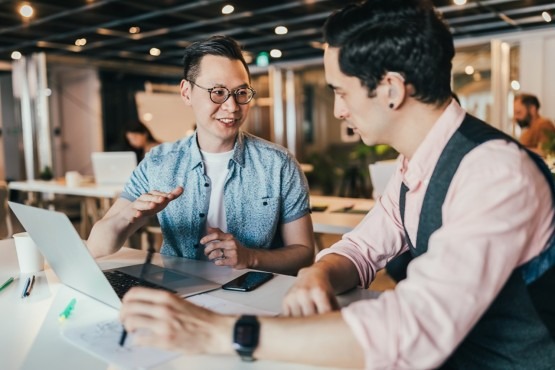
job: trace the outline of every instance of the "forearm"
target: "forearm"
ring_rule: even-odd
[[[304,269],[301,273],[308,273],[312,270],[325,275],[329,280],[334,290],[335,294],[340,294],[354,288],[358,285],[360,285],[360,280],[355,266],[348,258],[337,254],[329,254],[324,257],[315,263],[308,269]]]
[[[254,269],[273,272],[290,275],[297,275],[300,269],[312,265],[314,258],[314,249],[312,246],[298,245],[290,245],[278,249],[266,250],[250,249],[250,262],[248,267]]]
[[[314,315],[309,317],[299,318],[258,317],[260,324],[260,335],[259,344],[254,354],[254,358],[261,360],[269,360],[290,362],[333,367],[341,367],[362,368],[364,364],[363,352],[354,335],[342,317],[341,312],[333,312],[328,314]],[[223,354],[234,354],[231,341],[233,326],[238,318],[226,316],[218,318],[217,334],[214,335],[217,344],[208,348],[208,351]]]
[[[121,248],[127,239],[142,226],[144,222],[138,221],[132,224],[118,213],[111,216],[103,218],[94,225],[87,241],[87,245],[94,258],[100,257],[114,253]]]

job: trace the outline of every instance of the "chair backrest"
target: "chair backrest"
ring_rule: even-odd
[[[370,177],[372,183],[373,189],[373,198],[376,199],[383,194],[386,187],[394,173],[394,171],[397,165],[397,160],[389,160],[385,161],[379,161],[369,165]]]
[[[8,190],[7,185],[4,181],[0,181],[0,239],[4,239],[10,237],[12,234],[12,230],[10,221],[9,217],[8,200]]]

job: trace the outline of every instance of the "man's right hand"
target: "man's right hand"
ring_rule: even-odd
[[[151,216],[161,211],[172,201],[180,196],[184,191],[183,187],[179,186],[174,189],[169,193],[153,190],[147,193],[143,194],[130,205],[127,212],[128,216],[126,217],[130,223],[133,223],[139,219]]]
[[[336,299],[333,288],[327,273],[316,264],[310,267],[300,270],[295,284],[291,287],[283,301],[283,315],[288,316],[305,316],[324,313],[339,309],[339,305]]]

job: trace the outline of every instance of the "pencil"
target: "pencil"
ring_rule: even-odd
[[[25,296],[29,296],[34,285],[35,281],[35,275],[33,275],[30,283],[25,294]]]
[[[22,292],[21,298],[27,297],[26,296],[27,290],[30,284],[31,280],[31,279],[32,278],[28,277],[25,284],[24,288]]]

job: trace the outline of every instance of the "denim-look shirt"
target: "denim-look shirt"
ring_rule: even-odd
[[[283,247],[279,226],[294,221],[309,213],[309,197],[307,181],[298,163],[285,148],[241,131],[236,140],[233,155],[228,164],[229,171],[224,186],[224,203],[228,231],[245,247],[267,249]],[[210,179],[206,174],[196,134],[173,143],[166,143],[153,148],[135,170],[125,187],[121,197],[130,201],[136,200],[140,195],[153,190],[168,192],[181,185],[185,190],[182,195],[169,203],[167,207],[158,214],[164,240],[161,253],[174,256],[199,259],[206,259],[203,253],[204,247],[198,243],[205,234],[211,187]]]

